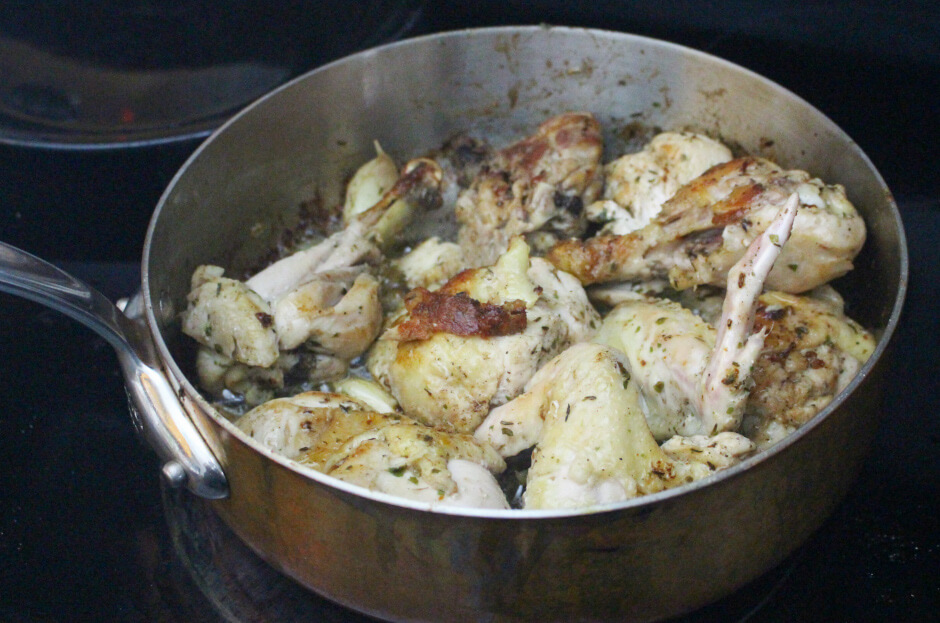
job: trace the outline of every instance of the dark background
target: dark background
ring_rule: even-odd
[[[691,621],[937,621],[940,602],[940,434],[936,374],[940,367],[936,292],[939,275],[935,240],[940,239],[940,114],[940,4],[931,2],[624,2],[484,1],[449,7],[416,2],[334,3],[276,2],[99,2],[7,2],[0,11],[0,42],[21,41],[76,61],[140,72],[253,60],[265,61],[291,75],[382,40],[471,26],[542,23],[591,26],[663,38],[731,60],[782,84],[819,108],[856,140],[883,175],[900,208],[908,236],[911,265],[910,289],[887,386],[883,422],[872,455],[845,501],[806,546],[752,587],[687,619]],[[114,355],[102,340],[57,313],[7,295],[0,299],[0,621],[220,621],[195,589],[169,545],[155,457],[134,436]],[[175,171],[199,143],[200,137],[107,148],[85,137],[82,149],[25,146],[21,124],[14,140],[0,140],[0,239],[66,266],[116,299],[139,287],[138,262],[150,213]],[[323,605],[331,620],[362,620],[360,616]],[[232,110],[244,103],[233,96]]]

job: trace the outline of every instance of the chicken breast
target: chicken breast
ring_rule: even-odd
[[[603,144],[599,122],[590,114],[570,112],[554,117],[541,124],[533,135],[499,151],[481,167],[469,188],[459,195],[456,205],[457,220],[460,224],[459,243],[464,249],[471,266],[491,265],[505,250],[511,238],[518,235],[526,235],[529,243],[537,250],[546,250],[557,239],[580,235],[587,226],[583,208],[599,197],[603,183],[601,162]]]
[[[767,280],[768,288],[794,293],[810,290],[848,272],[865,239],[865,225],[839,185],[829,186],[802,171],[786,171],[767,160],[756,158],[740,158],[714,167],[682,188],[664,204],[658,216],[647,226],[622,236],[599,236],[585,241],[569,240],[557,244],[546,257],[556,266],[575,275],[585,284],[622,280],[640,281],[667,277],[675,288],[682,289],[706,284],[724,286],[729,269],[742,257],[749,244],[766,228],[791,194],[797,193],[800,203],[790,242]]]
[[[542,261],[530,260],[528,245],[520,238],[516,238],[494,266],[463,271],[435,293],[440,299],[420,321],[414,312],[401,311],[369,353],[367,364],[370,373],[390,390],[405,411],[423,423],[447,430],[472,433],[493,405],[502,404],[517,395],[539,367],[570,344],[590,337],[599,325],[599,317],[578,282]],[[484,313],[500,314],[511,306],[524,313],[523,321],[508,334],[480,335]],[[407,327],[409,334],[420,330],[419,339],[407,339],[403,334]]]
[[[270,450],[336,478],[373,490],[433,504],[507,508],[507,503],[493,475],[505,469],[505,463],[494,449],[468,435],[459,435],[433,430],[399,414],[381,414],[373,411],[360,401],[341,395],[316,392],[307,392],[288,398],[275,399],[257,407],[238,420],[239,427]]]
[[[673,196],[679,188],[706,172],[709,168],[732,159],[732,153],[726,146],[704,135],[688,132],[665,132],[656,136],[641,151],[623,156],[604,166],[604,193],[602,199],[591,204],[586,209],[587,219],[602,225],[598,233],[602,235],[623,235],[646,226],[659,214],[662,204]]]

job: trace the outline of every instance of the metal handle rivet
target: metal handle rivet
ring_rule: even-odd
[[[165,463],[162,468],[162,473],[168,484],[174,488],[178,488],[184,485],[187,479],[186,471],[179,462],[171,460]]]

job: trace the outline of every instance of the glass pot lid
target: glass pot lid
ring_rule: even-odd
[[[379,0],[335,2],[240,0],[222,3],[205,0],[73,1],[34,0],[10,2],[0,16],[0,142],[59,148],[107,148],[186,139],[208,134],[241,107],[291,78],[328,61],[405,35],[420,17],[423,0]]]

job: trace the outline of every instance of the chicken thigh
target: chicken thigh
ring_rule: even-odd
[[[224,268],[212,266],[200,266],[194,272],[191,279],[191,290],[188,296],[188,307],[182,318],[182,331],[210,350],[231,360],[242,362],[246,365],[267,368],[274,364],[279,354],[277,333],[274,328],[271,304],[241,281],[224,277]]]
[[[434,430],[396,413],[382,414],[371,410],[363,403],[350,397],[320,392],[306,392],[291,397],[272,400],[255,408],[237,421],[237,426],[270,450],[331,476],[373,490],[433,504],[506,508],[507,503],[493,475],[505,469],[505,463],[494,449],[468,435],[452,434]]]
[[[603,146],[600,125],[591,114],[572,112],[553,117],[540,125],[535,134],[499,151],[482,166],[469,187],[459,195],[456,205],[457,220],[460,224],[459,240],[472,267],[492,264],[505,250],[511,237],[526,234],[528,242],[538,251],[545,251],[556,239],[583,234],[586,226],[584,207],[594,201],[602,192],[602,172],[601,161]]]
[[[848,272],[865,239],[865,225],[839,185],[828,186],[803,171],[785,170],[767,160],[747,157],[717,165],[676,192],[649,225],[624,235],[602,235],[585,241],[569,240],[557,244],[546,257],[556,266],[575,275],[585,284],[622,280],[637,281],[667,277],[677,290],[706,284],[724,286],[729,269],[741,258],[751,241],[766,228],[789,196],[795,192],[799,197],[800,207],[790,241],[767,281],[768,288],[795,293],[807,291]]]

